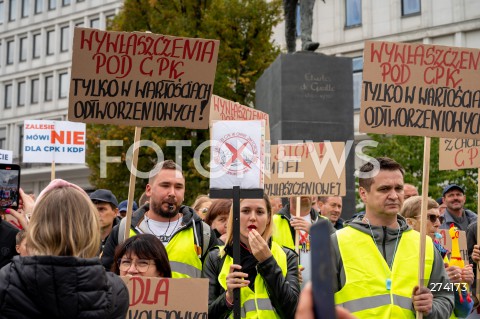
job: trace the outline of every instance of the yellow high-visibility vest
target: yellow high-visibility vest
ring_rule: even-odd
[[[249,287],[240,288],[241,308],[241,318],[246,318],[273,319],[280,318],[272,304],[269,298],[267,289],[264,281],[260,274],[257,274],[254,284],[255,288],[253,292]],[[279,245],[272,241],[271,250],[273,256],[282,271],[283,276],[286,276],[287,272],[287,255]],[[225,259],[221,270],[218,277],[218,281],[225,291],[227,290],[226,281],[226,277],[229,273],[230,267],[233,263],[233,258],[227,255]],[[233,318],[233,311],[230,317]]]
[[[412,301],[413,288],[418,284],[418,272],[420,241],[420,234],[414,230],[406,231],[401,234],[391,270],[376,245],[370,234],[359,231],[348,226],[336,232],[340,254],[342,259],[346,280],[345,284],[335,295],[335,303],[347,309],[358,318],[415,318],[415,314]],[[425,266],[423,278],[425,283],[428,283],[434,262],[434,248],[431,238],[427,236],[426,241]],[[390,278],[390,289],[387,289],[387,278]]]

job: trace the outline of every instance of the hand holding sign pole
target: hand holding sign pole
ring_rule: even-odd
[[[263,149],[264,141],[264,121],[217,121],[212,124],[211,133],[211,138],[213,145],[211,145],[210,182],[210,198],[231,198],[233,211],[233,263],[241,265],[240,251],[240,199],[251,198],[263,198],[263,185],[262,180],[264,157]],[[241,304],[240,289],[236,287],[234,291],[233,302],[234,307],[233,314],[235,319],[239,319],[241,315],[240,310]]]

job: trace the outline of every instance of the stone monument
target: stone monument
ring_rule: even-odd
[[[292,54],[280,54],[277,58],[262,75],[256,83],[256,92],[255,107],[270,114],[270,128],[272,144],[278,144],[278,140],[310,140],[317,142],[328,140],[345,142],[354,140],[353,119],[354,115],[353,104],[353,83],[352,62],[350,58],[328,56],[313,52],[303,51]],[[354,144],[347,157],[346,172],[347,194],[343,202],[342,218],[347,218],[355,213]]]

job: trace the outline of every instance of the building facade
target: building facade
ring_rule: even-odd
[[[23,120],[57,120],[62,121],[67,119],[68,99],[72,51],[73,31],[75,27],[90,27],[104,30],[109,19],[113,18],[120,8],[123,2],[118,0],[0,0],[0,149],[11,150],[14,155],[14,162],[22,165],[21,186],[26,192],[38,194],[51,180],[51,165],[45,164],[22,163]],[[92,188],[88,180],[90,172],[86,165],[72,165],[60,164],[55,167],[55,176],[75,183],[88,190]]]
[[[324,1],[316,0],[314,8],[313,17],[312,40],[321,44],[316,51],[327,55],[352,57],[353,63],[354,101],[355,116],[354,123],[355,138],[357,142],[368,137],[364,134],[360,133],[358,128],[363,64],[363,56],[364,41],[369,40],[412,43],[418,43],[473,48],[480,48],[480,1],[474,0],[358,0]],[[282,49],[286,50],[283,23],[275,31],[275,41],[281,45]],[[297,51],[301,48],[300,38],[297,38]]]

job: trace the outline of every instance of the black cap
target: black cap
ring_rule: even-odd
[[[456,184],[449,184],[451,185],[447,185],[443,190],[442,195],[443,198],[445,195],[445,194],[452,190],[456,189],[460,191],[464,194],[465,194],[464,189],[458,185]]]
[[[115,196],[110,190],[103,189],[99,189],[90,194],[90,199],[94,202],[105,202],[113,204],[116,207],[118,207],[118,202]]]
[[[443,197],[440,197],[436,199],[436,202],[440,205],[444,204],[443,203]]]

